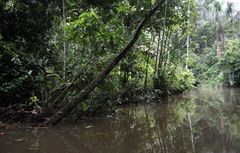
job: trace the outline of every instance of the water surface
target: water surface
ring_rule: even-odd
[[[188,94],[179,96],[173,97],[163,104],[130,106],[119,109],[126,115],[110,118],[82,119],[77,123],[71,124],[63,123],[55,127],[45,128],[15,127],[9,126],[0,128],[0,153],[240,153],[240,89],[197,89]]]

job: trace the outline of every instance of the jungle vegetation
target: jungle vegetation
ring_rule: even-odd
[[[114,113],[115,108],[121,105],[132,103],[142,103],[161,102],[161,98],[166,98],[171,95],[186,92],[195,87],[204,85],[213,86],[240,86],[240,13],[231,2],[226,5],[217,0],[107,0],[97,0],[80,0],[76,1],[70,0],[0,0],[0,7],[0,116],[2,120],[21,121],[29,120],[39,122],[43,125],[57,123],[67,116],[76,119],[84,115],[88,116],[95,115]]]

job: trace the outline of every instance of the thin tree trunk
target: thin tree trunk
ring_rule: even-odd
[[[155,62],[155,68],[154,72],[154,76],[155,78],[158,70],[158,63],[159,55],[160,45],[161,35],[161,31],[160,29],[158,36],[158,41],[157,48],[157,52]]]
[[[187,70],[188,69],[188,65],[189,55],[189,49],[190,37],[188,33],[187,40],[187,48],[186,61],[186,65],[185,69]]]
[[[148,83],[147,85],[148,77],[148,70],[150,57],[149,53],[148,53],[151,49],[153,42],[154,44],[155,36],[152,36],[152,39],[148,48],[146,51],[147,56],[146,65],[145,77],[144,84],[144,90],[145,94],[147,91],[147,87]]]
[[[167,9],[168,3],[167,5],[167,0],[166,1],[165,5],[164,18],[164,23],[162,35],[161,40],[162,38],[161,42],[161,46],[159,58],[158,65],[158,71],[160,67],[161,69],[163,54],[163,48],[164,42],[166,38],[165,34],[166,30],[165,27],[166,29],[166,23]]]
[[[189,53],[190,39],[189,29],[190,19],[189,21],[190,15],[190,0],[188,3],[188,13],[187,28],[187,40],[186,44],[187,42],[187,47],[186,60],[186,64],[185,68],[187,71],[188,67]]]
[[[88,97],[88,96],[98,85],[100,83],[104,80],[107,76],[115,67],[126,55],[132,48],[138,39],[142,29],[147,22],[155,13],[158,9],[166,0],[161,0],[155,4],[153,8],[149,10],[149,11],[139,24],[136,30],[135,31],[133,36],[126,46],[103,70],[98,74],[92,82],[91,82],[85,87],[80,92],[73,100],[71,103],[68,103],[56,113],[52,116],[44,123],[41,125],[48,125],[50,124],[55,125],[65,117],[69,115],[75,107]]]
[[[66,65],[67,57],[67,48],[65,39],[66,37],[66,31],[64,27],[63,29],[63,39],[64,37],[63,44],[63,50],[64,48],[63,53],[63,63],[64,61],[63,70],[63,77],[65,81],[66,78],[66,69],[67,63]],[[63,22],[63,26],[67,25],[66,24],[66,20],[65,9],[65,0],[62,0],[62,12]]]
[[[163,66],[166,66],[167,62],[168,62],[169,58],[170,51],[168,51],[170,43],[172,30],[171,31],[171,26],[169,32],[170,33],[168,33],[166,46],[165,49],[166,47],[165,51],[167,54],[165,59],[163,63]]]
[[[165,27],[164,25],[163,34],[162,32],[161,42],[160,47],[161,45],[160,50],[158,62],[158,71],[159,73],[159,69],[161,68],[161,65],[162,61],[161,61],[163,54],[163,45],[165,38]]]
[[[167,32],[163,45],[163,47],[162,51],[163,49],[162,53],[162,57],[161,58],[163,59],[159,60],[161,61],[161,66],[162,68],[166,59],[167,61],[166,57],[164,60],[164,58],[166,55],[165,56],[167,49],[166,50],[167,46],[167,42],[169,37],[170,32],[170,28]]]
[[[146,94],[147,90],[147,85],[148,77],[148,73],[149,59],[149,54],[146,50],[147,55],[146,68],[145,74],[144,87],[144,91]]]

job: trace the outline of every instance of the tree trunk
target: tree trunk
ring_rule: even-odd
[[[161,42],[161,46],[158,62],[158,71],[163,67],[161,67],[162,65],[162,61],[164,54],[163,49],[164,51],[164,47],[163,46],[166,38],[165,34],[166,30],[166,23],[167,11],[168,3],[167,5],[167,0],[166,1],[165,5],[164,18],[165,20],[164,21],[163,30],[161,40],[162,38]],[[156,72],[158,73],[160,72]]]
[[[154,72],[154,77],[156,77],[157,76],[158,66],[159,53],[160,47],[161,33],[161,29],[158,34],[158,39],[157,48],[156,53],[157,51],[155,59]]]
[[[67,48],[65,38],[66,40],[66,31],[64,26],[63,28],[63,39],[64,37],[63,44],[63,77],[65,81],[66,77],[66,69],[67,63],[66,65],[67,59]],[[62,0],[62,12],[63,22],[63,26],[67,25],[66,24],[66,20],[65,7],[65,0]]]
[[[56,113],[51,117],[50,116],[49,120],[42,124],[43,125],[48,125],[50,124],[55,125],[65,117],[70,114],[73,109],[84,100],[85,100],[90,93],[96,88],[99,83],[101,83],[114,68],[126,55],[131,49],[134,45],[136,41],[137,41],[142,29],[149,19],[154,15],[157,10],[166,0],[161,0],[155,4],[153,8],[149,10],[149,11],[139,24],[137,28],[134,33],[133,37],[132,38],[128,43],[124,49],[110,62],[95,78],[92,82],[91,82],[85,87],[80,92],[73,100],[71,103],[68,103]]]
[[[188,70],[188,66],[189,54],[190,40],[189,28],[190,22],[189,17],[190,19],[190,0],[188,3],[188,10],[187,15],[188,13],[187,27],[187,39],[186,46],[187,44],[186,58],[186,62],[185,69]]]
[[[166,47],[165,51],[166,49],[165,53],[166,51],[166,55],[167,54],[165,59],[163,63],[163,66],[166,66],[167,62],[168,62],[170,53],[169,48],[170,43],[171,39],[172,30],[171,27],[170,27],[167,38],[167,43],[165,49]]]
[[[146,51],[147,56],[146,65],[145,77],[144,84],[144,94],[148,93],[147,92],[147,87],[148,83],[147,85],[148,77],[148,69],[149,65],[150,55],[149,51],[151,50],[153,43],[154,45],[155,36],[152,36],[152,39],[149,46],[148,45],[148,49]]]

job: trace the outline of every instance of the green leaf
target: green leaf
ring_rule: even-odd
[[[151,0],[151,3],[154,4],[155,4],[156,0]]]
[[[89,108],[89,105],[85,104],[87,103],[82,103],[82,108],[85,113]]]

